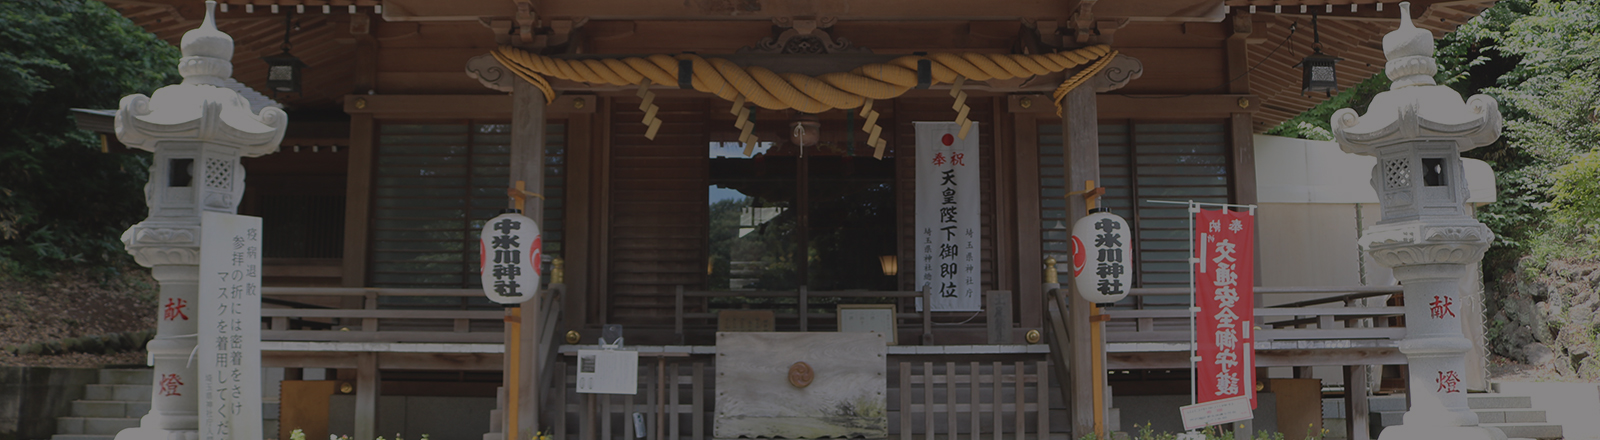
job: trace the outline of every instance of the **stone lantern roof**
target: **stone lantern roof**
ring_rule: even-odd
[[[200,27],[185,33],[181,43],[182,57],[177,66],[184,79],[182,83],[161,88],[149,96],[137,94],[124,97],[116,114],[114,128],[119,140],[131,147],[155,152],[155,143],[167,140],[197,140],[238,148],[240,156],[253,157],[275,152],[285,133],[288,121],[287,114],[281,109],[269,107],[253,112],[249,100],[227,86],[232,73],[233,39],[215,27],[215,2],[208,1],[205,19]]]
[[[1387,60],[1385,72],[1392,81],[1391,89],[1376,96],[1370,104],[1366,115],[1360,115],[1351,109],[1342,109],[1332,114],[1331,123],[1334,136],[1344,152],[1373,156],[1376,148],[1401,142],[1421,140],[1448,140],[1456,143],[1458,152],[1486,145],[1498,138],[1502,127],[1502,119],[1495,99],[1486,95],[1475,95],[1464,102],[1456,91],[1448,87],[1437,85],[1433,78],[1437,71],[1432,33],[1415,27],[1410,17],[1409,3],[1401,3],[1402,19],[1400,28],[1386,35],[1383,40],[1383,47]]]

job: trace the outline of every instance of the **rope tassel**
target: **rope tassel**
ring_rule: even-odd
[[[874,147],[874,158],[882,160],[887,141],[881,139],[881,127],[875,124],[880,114],[873,109],[874,100],[868,97],[861,108],[860,116],[866,118],[861,129],[868,134],[867,145]]]
[[[645,112],[641,122],[648,127],[644,136],[648,139],[653,140],[660,127],[662,122],[657,116],[659,107],[653,103],[655,95],[649,88],[651,81],[647,78],[640,81],[637,96],[642,99],[639,109]]]
[[[953,83],[949,93],[954,99],[952,109],[958,112],[954,122],[960,126],[958,137],[964,140],[971,127],[972,121],[968,118],[970,113],[970,106],[966,105],[967,94],[961,90],[967,78],[958,76]]]
[[[759,141],[758,137],[752,134],[754,125],[754,121],[751,120],[751,112],[749,108],[745,106],[746,102],[744,97],[741,95],[736,98],[730,111],[736,117],[734,126],[742,131],[737,139],[743,144],[744,148],[743,152],[746,157],[752,157],[754,148]]]

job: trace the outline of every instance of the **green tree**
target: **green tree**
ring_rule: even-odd
[[[149,166],[148,154],[101,154],[101,143],[94,135],[77,129],[69,112],[71,108],[114,108],[123,95],[152,92],[160,86],[176,82],[178,51],[99,2],[90,0],[9,0],[0,3],[0,85],[0,148],[0,276],[41,276],[72,267],[89,267],[113,271],[131,261],[117,238],[123,230],[146,214],[142,189]]]
[[[1523,180],[1514,183],[1538,196],[1529,206],[1537,211],[1515,231],[1531,253],[1541,257],[1597,258],[1595,232],[1600,232],[1600,209],[1596,209],[1594,196],[1600,193],[1600,161],[1594,156],[1600,148],[1600,0],[1548,1],[1532,2],[1526,13],[1502,28],[1483,31],[1503,57],[1517,60],[1516,66],[1500,78],[1498,86],[1484,90],[1499,99],[1507,116],[1506,139],[1511,148],[1528,157],[1512,176]]]

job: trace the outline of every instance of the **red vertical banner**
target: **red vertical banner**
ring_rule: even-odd
[[[1195,283],[1195,300],[1200,309],[1196,318],[1196,338],[1200,359],[1197,366],[1198,402],[1206,402],[1246,395],[1250,396],[1251,408],[1256,406],[1254,367],[1253,236],[1254,218],[1252,213],[1202,210],[1196,214],[1194,250],[1197,263],[1192,269]]]

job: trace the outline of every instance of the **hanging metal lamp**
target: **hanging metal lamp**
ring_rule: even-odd
[[[301,60],[291,54],[290,33],[294,28],[293,19],[293,10],[286,13],[284,39],[281,47],[282,53],[261,58],[268,64],[267,88],[275,93],[301,93],[302,69],[305,65]]]
[[[1312,22],[1314,37],[1313,52],[1295,66],[1303,69],[1302,88],[1303,94],[1320,91],[1331,97],[1331,93],[1337,90],[1337,81],[1335,64],[1344,59],[1325,54],[1321,51],[1320,36],[1317,21],[1317,15],[1312,13]]]

